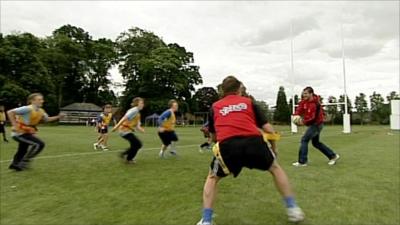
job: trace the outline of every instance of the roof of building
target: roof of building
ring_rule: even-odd
[[[97,112],[101,112],[102,110],[102,108],[92,103],[73,103],[71,104],[61,108],[62,111],[84,111]]]

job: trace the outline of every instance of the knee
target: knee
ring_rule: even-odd
[[[41,150],[45,147],[45,143],[41,141],[41,142],[36,143],[38,144],[38,149]]]
[[[321,143],[317,140],[312,140],[312,145],[315,146],[319,146],[320,144]]]
[[[268,170],[269,172],[273,174],[274,172],[282,168],[280,166],[275,160],[271,165],[269,169]]]
[[[301,140],[301,144],[309,144],[307,143],[311,140],[310,139],[303,137]]]
[[[141,148],[142,148],[143,145],[142,142],[138,141],[137,145],[139,150]]]

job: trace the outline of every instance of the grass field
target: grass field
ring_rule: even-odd
[[[136,166],[123,164],[118,157],[118,152],[127,147],[128,143],[116,134],[112,134],[110,140],[110,152],[93,151],[92,144],[96,136],[92,127],[56,126],[54,127],[41,127],[39,135],[47,144],[43,152],[35,161],[30,171],[14,172],[8,169],[9,161],[15,152],[16,144],[13,140],[8,144],[0,143],[1,193],[0,224],[33,224],[38,225],[75,224],[79,225],[116,224],[195,224],[201,216],[202,189],[211,157],[211,153],[199,153],[197,145],[204,141],[198,128],[178,128],[177,132],[180,139],[178,144],[179,158],[158,159],[160,143],[155,128],[147,128],[145,134],[138,134],[144,145],[143,149],[138,153]],[[352,135],[341,134],[341,127],[332,127],[326,126],[322,134],[322,141],[339,153],[342,157],[336,166],[331,167],[327,166],[327,159],[310,145],[309,167],[293,168],[290,163],[296,161],[299,142],[303,128],[297,135],[291,135],[288,127],[276,127],[284,134],[279,146],[279,162],[287,172],[297,194],[297,199],[307,216],[304,225],[393,224],[400,224],[399,213],[399,133],[390,131],[388,126],[354,126]],[[245,169],[238,178],[227,177],[220,184],[219,194],[215,210],[215,222],[219,225],[248,224],[288,224],[281,199],[274,187],[271,176],[264,172]]]

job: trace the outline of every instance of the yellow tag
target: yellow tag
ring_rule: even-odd
[[[263,137],[264,141],[279,141],[281,136],[278,132],[272,133],[267,133],[263,132]]]

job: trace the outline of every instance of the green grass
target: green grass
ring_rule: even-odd
[[[110,140],[111,152],[96,152],[91,148],[96,135],[92,128],[71,126],[57,126],[55,127],[41,127],[39,135],[46,143],[45,149],[33,165],[33,169],[17,173],[7,169],[9,162],[16,149],[15,141],[0,145],[0,179],[1,185],[0,224],[41,224],[45,225],[68,224],[195,224],[201,216],[202,189],[211,157],[211,153],[199,153],[196,145],[204,141],[198,128],[181,128],[177,130],[180,140],[178,147],[180,158],[158,159],[157,155],[160,142],[154,128],[147,128],[146,133],[138,135],[144,143],[143,149],[138,153],[136,165],[124,165],[118,158],[118,151],[127,147],[128,143],[116,134],[112,134]],[[290,165],[297,159],[299,141],[303,128],[297,135],[290,135],[288,127],[276,127],[283,132],[283,137],[279,145],[279,161],[288,174],[297,195],[298,202],[307,215],[304,225],[347,224],[399,224],[399,133],[390,131],[388,127],[378,126],[355,126],[351,135],[342,134],[340,126],[332,127],[326,126],[321,139],[343,157],[334,168],[327,165],[327,159],[310,145],[309,167],[295,168]],[[215,212],[215,222],[219,225],[246,224],[288,224],[281,199],[274,187],[271,177],[268,173],[245,169],[237,179],[230,177],[221,181]]]

